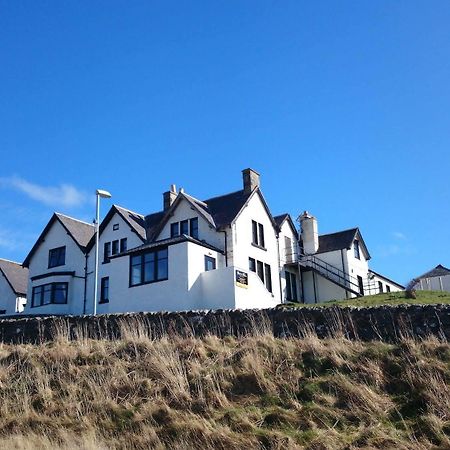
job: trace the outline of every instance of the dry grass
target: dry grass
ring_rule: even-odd
[[[241,338],[208,336],[203,339],[169,336],[152,339],[143,324],[137,323],[122,330],[123,339],[116,341],[86,339],[81,332],[77,341],[69,341],[64,325],[55,330],[59,337],[53,342],[40,345],[0,345],[0,448],[15,449],[187,449],[323,449],[384,448],[413,449],[450,448],[450,345],[433,338],[421,342],[406,340],[394,345],[377,342],[367,343],[347,340],[341,337],[321,341],[311,333],[303,339],[278,339],[260,329],[256,335]]]

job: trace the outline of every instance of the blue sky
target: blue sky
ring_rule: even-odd
[[[318,217],[320,234],[359,226],[372,255],[372,268],[402,282],[439,264],[450,265],[449,203],[450,135],[450,2],[446,0],[422,1],[261,1],[12,1],[0,0],[0,257],[22,261],[54,210],[90,221],[94,214],[93,192],[97,187],[112,191],[113,202],[145,214],[161,209],[163,191],[173,182],[200,199],[240,189],[242,168],[251,167],[261,172],[262,190],[274,214],[289,212],[294,218],[305,209]],[[103,202],[103,215],[112,202]]]

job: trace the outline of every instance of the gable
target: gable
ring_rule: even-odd
[[[44,229],[36,241],[23,263],[23,267],[29,267],[29,264],[32,258],[43,242],[45,242],[46,237],[52,228],[57,224],[64,229],[67,234],[80,250],[84,253],[89,242],[93,236],[96,228],[92,225],[57,213],[54,213]]]

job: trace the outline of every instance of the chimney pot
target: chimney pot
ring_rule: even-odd
[[[244,193],[247,194],[251,193],[254,189],[260,186],[260,174],[254,170],[250,168],[249,168],[242,170],[243,178],[243,185]]]

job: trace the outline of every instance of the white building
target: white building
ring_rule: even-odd
[[[26,302],[28,275],[28,269],[23,268],[21,264],[3,259],[0,259],[0,315],[12,315],[23,312]]]
[[[414,288],[418,290],[423,290],[450,291],[450,269],[447,268],[439,264],[433,269],[415,278],[416,283]]]
[[[261,191],[259,174],[250,168],[243,171],[243,189],[206,200],[199,200],[174,187],[163,194],[163,210],[144,216],[114,204],[100,225],[99,254],[98,313],[229,308],[267,308],[286,301],[313,302],[346,298],[389,289],[398,290],[401,286],[369,270],[367,262],[370,257],[358,228],[324,236],[318,236],[316,219],[305,212],[300,218],[302,231],[300,240],[294,223],[288,213],[273,217]],[[23,264],[30,270],[28,314],[80,314],[93,312],[95,239],[93,226],[55,213]]]

